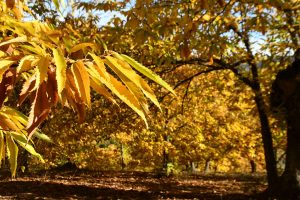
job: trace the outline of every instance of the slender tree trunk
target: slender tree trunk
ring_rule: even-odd
[[[255,93],[255,100],[259,115],[261,126],[261,132],[263,143],[265,157],[265,161],[267,174],[268,184],[270,192],[273,193],[273,192],[277,186],[278,181],[278,177],[276,163],[275,155],[273,149],[272,135],[270,127],[268,118],[266,112],[265,106],[260,88],[259,86],[259,88]]]
[[[255,173],[257,169],[256,166],[256,164],[254,160],[250,160],[251,172],[251,173]]]
[[[168,164],[170,161],[169,153],[168,152],[166,148],[164,146],[163,151],[163,155],[162,168],[163,166],[162,170],[165,175],[168,175]],[[163,131],[164,129],[163,135],[163,139],[165,142],[169,142],[169,136],[167,132],[168,126],[168,113],[169,113],[168,109],[165,110],[165,114],[166,120],[165,118],[164,126]]]
[[[163,172],[167,174],[167,169],[168,171],[167,167],[168,169],[168,164],[170,161],[169,155],[166,149],[164,147],[163,152],[163,167],[162,165],[163,169]],[[164,141],[169,141],[168,135],[164,135],[164,137],[163,135]]]
[[[273,148],[272,135],[266,111],[266,106],[264,102],[258,71],[258,67],[253,53],[251,47],[248,33],[242,33],[237,29],[233,29],[237,35],[241,38],[246,48],[247,52],[249,58],[248,63],[251,69],[252,80],[242,78],[241,80],[243,81],[251,87],[256,97],[254,97],[259,116],[261,127],[261,132],[263,143],[265,158],[266,168],[267,172],[268,186],[269,191],[273,193],[276,187],[278,180],[278,176],[275,156]]]
[[[210,161],[208,158],[205,162],[204,172],[205,174],[209,173],[210,169]]]
[[[214,172],[216,173],[218,171],[218,167],[217,163],[214,167]]]
[[[126,165],[125,166],[124,157],[124,148],[122,142],[120,147],[121,155],[121,170],[123,171],[124,170]]]
[[[195,173],[196,170],[195,163],[191,161],[190,164],[190,171],[192,174]]]

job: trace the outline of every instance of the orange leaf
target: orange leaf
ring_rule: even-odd
[[[36,78],[34,75],[24,83],[22,88],[18,102],[18,106],[20,106],[28,96],[30,94],[34,91],[35,81],[36,83]]]
[[[13,0],[6,0],[6,6],[11,9],[14,8],[15,4],[15,1]]]
[[[50,69],[48,71],[48,76],[47,85],[46,89],[47,87],[47,92],[50,105],[52,106],[57,104],[59,97],[58,98],[57,86],[57,82],[55,76],[55,69],[50,67]]]
[[[46,84],[44,81],[37,90],[36,93],[34,101],[33,101],[30,113],[28,120],[28,124],[26,128],[27,128],[28,134],[28,141],[34,133],[34,132],[38,127],[46,118],[48,115],[50,111],[50,107],[46,92],[45,92],[47,88],[46,89]]]

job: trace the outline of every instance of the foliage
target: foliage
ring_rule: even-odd
[[[178,170],[198,164],[198,169],[204,169],[206,164],[210,161],[210,167],[220,171],[245,171],[252,160],[260,169],[267,168],[270,162],[263,163],[263,148],[267,143],[263,138],[272,131],[271,140],[271,152],[273,141],[278,161],[282,159],[286,147],[285,124],[270,114],[268,100],[271,84],[279,70],[285,68],[291,61],[290,55],[299,47],[299,6],[296,0],[282,1],[239,1],[235,0],[191,1],[178,0],[164,1],[117,1],[97,2],[91,1],[75,2],[63,12],[59,2],[46,0],[29,3],[28,8],[20,2],[19,9],[13,6],[1,14],[1,47],[0,75],[4,75],[2,81],[8,86],[14,85],[15,78],[25,80],[19,103],[30,101],[32,106],[27,127],[29,138],[41,123],[43,132],[52,136],[55,145],[38,143],[37,148],[44,154],[49,167],[69,162],[75,163],[78,167],[96,170],[123,169],[148,171],[153,170]],[[113,17],[108,25],[100,27],[101,14],[109,11],[118,11],[117,15]],[[22,8],[33,17],[47,23],[19,21]],[[76,123],[71,110],[77,111],[80,121],[86,120],[83,124]],[[148,69],[156,72],[173,85],[173,89]],[[159,88],[151,83],[145,83],[144,76],[164,87]],[[11,87],[4,87],[5,98],[9,95]],[[174,89],[178,95],[177,99],[168,95]],[[58,104],[72,108],[67,111],[56,104]],[[98,95],[100,94],[115,105],[112,105]],[[143,122],[149,123],[149,129],[145,129]],[[263,114],[267,117],[263,121],[259,117]],[[147,102],[146,96],[152,102],[150,107]],[[161,96],[156,99],[153,90]],[[142,118],[136,118],[133,110]],[[113,98],[118,96],[123,102]],[[126,103],[132,110],[125,108]]]
[[[14,5],[15,1],[7,1],[6,4],[1,3],[1,10],[3,11],[0,17],[0,21],[1,25],[0,30],[2,40],[0,44],[1,51],[0,72],[0,86],[2,94],[0,103],[2,107],[5,100],[13,89],[15,83],[21,79],[25,79],[19,98],[18,105],[21,105],[27,98],[31,103],[31,108],[28,121],[23,122],[27,132],[25,137],[23,131],[24,127],[15,128],[10,125],[8,120],[1,121],[1,127],[6,131],[17,131],[23,138],[18,138],[18,143],[25,148],[29,148],[23,140],[29,141],[34,134],[40,124],[46,119],[50,112],[52,107],[54,107],[59,103],[63,106],[69,107],[78,112],[80,123],[84,120],[86,107],[91,108],[91,99],[90,94],[91,88],[98,93],[115,102],[113,96],[108,92],[107,88],[123,101],[139,115],[147,125],[146,115],[148,114],[147,96],[155,105],[160,106],[152,90],[146,82],[133,69],[137,71],[161,85],[170,91],[174,93],[171,87],[158,76],[151,71],[128,56],[111,51],[100,52],[101,39],[97,34],[92,38],[86,35],[82,35],[80,31],[76,31],[70,26],[57,27],[36,21],[25,22],[21,20],[22,11],[27,8],[22,2],[18,6]],[[6,141],[10,153],[12,174],[15,175],[17,159],[18,149],[13,140],[7,136]],[[2,146],[4,146],[4,140],[2,135]],[[39,155],[32,150],[29,151],[34,154]],[[119,81],[115,76],[119,77]]]
[[[259,123],[256,117],[255,105],[248,93],[248,89],[236,82],[233,74],[226,72],[221,75],[217,73],[211,73],[205,76],[196,78],[189,87],[188,96],[184,98],[186,85],[180,86],[177,93],[179,99],[185,98],[183,102],[167,96],[161,105],[163,113],[158,112],[153,106],[151,113],[156,117],[151,117],[149,129],[145,129],[140,119],[133,116],[129,109],[123,109],[119,114],[119,108],[100,98],[92,102],[92,112],[87,112],[87,122],[83,124],[74,123],[74,117],[71,112],[67,114],[65,110],[58,110],[42,129],[45,133],[53,135],[55,142],[60,147],[39,143],[37,148],[45,157],[48,167],[55,167],[67,162],[75,163],[80,168],[95,170],[122,170],[122,157],[125,170],[155,171],[160,173],[164,166],[164,152],[168,154],[167,174],[171,168],[173,173],[181,173],[190,168],[191,162],[198,166],[196,170],[204,171],[205,164],[209,159],[211,172],[215,170],[224,172],[231,171],[241,172],[250,171],[250,161],[253,160],[257,166],[257,170],[264,169],[262,147],[259,135]],[[171,77],[175,79],[183,75],[183,71],[179,67]],[[239,92],[239,97],[231,97],[233,92]],[[36,163],[32,168],[37,168]]]

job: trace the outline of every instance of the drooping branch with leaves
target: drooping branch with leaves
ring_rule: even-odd
[[[173,93],[173,89],[157,75],[128,56],[107,50],[101,52],[102,41],[100,37],[96,35],[91,38],[80,33],[69,26],[58,28],[48,24],[36,21],[30,22],[24,22],[15,18],[16,7],[1,3],[3,12],[0,16],[0,31],[1,35],[0,52],[0,75],[1,107],[0,114],[1,120],[0,124],[1,130],[1,155],[0,160],[5,159],[5,145],[8,149],[13,177],[15,177],[18,151],[17,142],[35,156],[40,157],[28,143],[32,137],[38,135],[38,127],[48,116],[52,108],[58,105],[69,107],[78,113],[79,121],[83,122],[85,115],[85,110],[91,107],[91,89],[115,103],[113,94],[118,97],[137,113],[144,121],[147,127],[147,113],[149,112],[147,98],[151,100],[156,106],[160,107],[157,99],[151,88],[139,73],[164,87]],[[30,113],[28,119],[20,113],[4,105],[16,85],[20,81],[24,81],[19,97],[18,106],[22,105],[25,101],[29,101],[31,105]],[[6,10],[5,6],[14,8]]]

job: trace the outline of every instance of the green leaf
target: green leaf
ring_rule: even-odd
[[[37,131],[36,131],[33,136],[37,138],[47,142],[50,143],[54,143],[52,139],[47,135],[41,132]]]
[[[59,49],[53,49],[53,53],[56,66],[56,76],[58,91],[58,93],[61,99],[61,94],[65,87],[66,83],[66,69],[67,67],[66,62],[62,53]]]
[[[10,132],[10,133],[14,140],[15,141],[22,147],[28,151],[31,155],[36,156],[41,162],[45,162],[44,161],[41,155],[38,153],[36,151],[32,145],[28,143],[26,136],[22,134],[15,132]]]
[[[7,148],[9,153],[8,155],[9,155],[10,170],[13,178],[14,176],[15,178],[17,166],[18,151],[18,147],[13,140],[11,136],[11,135],[7,134],[9,135],[6,135]]]

